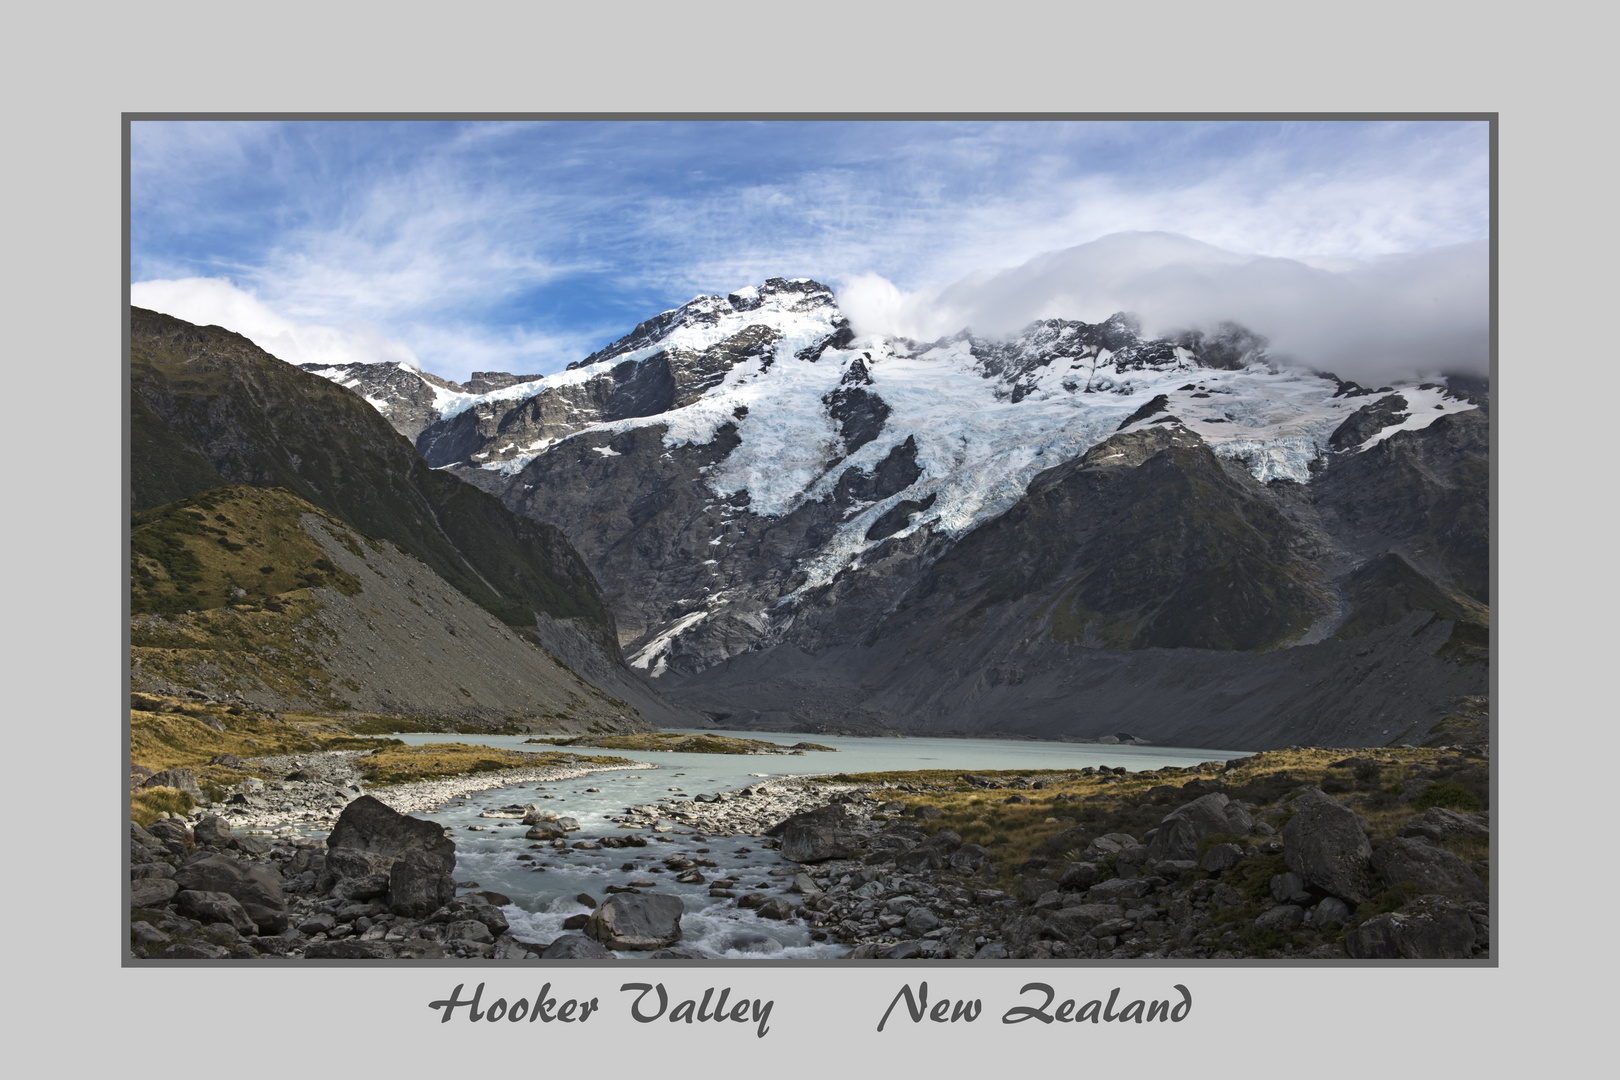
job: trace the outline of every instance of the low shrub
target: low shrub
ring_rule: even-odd
[[[1362,789],[1368,789],[1376,786],[1380,779],[1382,770],[1378,763],[1371,760],[1363,760],[1356,763],[1353,773],[1356,782]]]
[[[1433,807],[1441,807],[1464,812],[1473,812],[1483,809],[1483,802],[1455,780],[1444,780],[1428,785],[1418,797],[1415,804],[1418,809],[1423,810]]]

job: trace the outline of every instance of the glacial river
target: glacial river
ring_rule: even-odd
[[[751,891],[775,893],[792,878],[785,872],[793,866],[749,836],[706,836],[665,818],[674,830],[659,834],[642,831],[649,845],[593,851],[529,847],[520,821],[479,817],[484,810],[535,802],[581,823],[568,842],[628,834],[609,818],[667,797],[734,790],[768,777],[922,769],[977,771],[1123,767],[1132,772],[1242,756],[1246,751],[1003,740],[928,738],[863,738],[759,732],[724,732],[790,746],[804,740],[832,747],[837,751],[778,756],[686,754],[566,748],[583,756],[619,756],[655,763],[655,768],[595,773],[572,780],[522,784],[468,794],[434,812],[415,814],[449,826],[458,848],[457,878],[507,895],[514,902],[503,910],[519,939],[546,942],[560,935],[565,918],[591,910],[573,898],[582,892],[604,901],[607,886],[641,882],[641,891],[680,895],[685,903],[682,946],[695,946],[719,958],[824,958],[840,956],[849,946],[812,941],[803,923],[771,921],[708,896],[708,884],[679,884],[661,862],[675,853],[712,860],[717,866],[700,868],[705,878],[735,877],[737,895]],[[395,736],[410,744],[460,742],[534,751],[551,748],[525,743],[526,736],[404,735]]]

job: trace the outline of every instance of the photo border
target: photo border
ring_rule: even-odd
[[[127,810],[131,792],[131,592],[129,508],[131,504],[131,356],[130,323],[132,275],[131,186],[132,123],[140,122],[345,122],[686,121],[690,122],[815,121],[1155,122],[1176,121],[1240,122],[1335,121],[1374,122],[1484,122],[1488,124],[1489,394],[1490,583],[1493,608],[1499,593],[1499,423],[1497,415],[1499,304],[1499,112],[1437,111],[1136,112],[908,111],[847,112],[575,111],[550,112],[445,110],[388,112],[128,111],[121,113],[122,277],[121,489],[123,498],[122,565],[123,714],[120,774],[126,818],[118,825],[122,865],[118,951],[123,969],[228,968],[411,970],[463,969],[493,977],[538,969],[550,972],[727,970],[810,969],[946,972],[1014,969],[1045,973],[1065,969],[1179,970],[1194,973],[1224,969],[1494,969],[1500,967],[1500,834],[1497,809],[1500,797],[1498,624],[1493,612],[1490,629],[1490,948],[1488,957],[1455,959],[1176,958],[920,959],[709,959],[674,962],[645,959],[543,961],[529,959],[307,959],[299,957],[262,957],[250,961],[136,958],[129,952],[130,857]]]

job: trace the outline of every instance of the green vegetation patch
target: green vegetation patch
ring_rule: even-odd
[[[131,499],[137,509],[152,507],[232,481],[281,486],[352,525],[365,545],[382,538],[424,562],[454,587],[511,627],[532,628],[537,610],[562,618],[581,618],[604,643],[611,640],[612,618],[584,561],[556,527],[515,515],[493,496],[427,466],[408,441],[357,394],[273,357],[239,335],[137,308],[131,311],[129,381],[131,396]]]
[[[382,786],[448,777],[525,768],[541,768],[578,765],[584,763],[595,765],[631,765],[628,759],[616,757],[583,757],[562,753],[536,753],[457,743],[435,743],[422,746],[393,745],[379,749],[355,760],[361,770],[363,782],[370,786]]]
[[[227,788],[263,771],[247,763],[250,758],[334,750],[371,750],[392,745],[404,745],[397,740],[351,736],[327,718],[292,722],[249,711],[136,694],[132,696],[130,728],[130,764],[157,772],[169,769],[189,769],[195,774],[199,788],[211,799],[222,798]],[[174,788],[133,788],[130,801],[131,818],[144,826],[156,820],[159,813],[182,814],[194,805],[191,796]],[[210,764],[211,759],[227,754],[243,761],[241,765]]]
[[[1465,812],[1474,812],[1483,809],[1483,802],[1460,782],[1453,780],[1444,780],[1432,784],[1423,790],[1415,802],[1415,807],[1420,810],[1436,807],[1442,807]]]
[[[369,749],[400,744],[398,740],[353,737],[331,722],[309,721],[294,723],[251,712],[232,712],[227,708],[186,704],[139,695],[139,706],[132,709],[130,722],[131,764],[159,771],[175,767],[195,770],[200,784],[217,783],[225,786],[240,781],[249,770],[207,764],[212,757],[225,754],[244,758],[345,749]]]
[[[131,665],[136,673],[174,685],[191,686],[204,681],[228,693],[267,689],[288,700],[305,703],[324,712],[346,711],[351,706],[336,693],[331,675],[325,670],[321,649],[324,628],[313,618],[321,608],[310,589],[282,593],[263,606],[247,605],[163,616],[138,616],[131,619]]]
[[[1357,926],[1378,915],[1395,912],[1419,896],[1422,891],[1411,882],[1399,882],[1373,899],[1363,903],[1357,907],[1350,917],[1351,927]]]
[[[131,531],[131,613],[167,615],[232,606],[275,608],[281,595],[328,585],[351,597],[361,591],[358,580],[336,567],[300,523],[301,515],[313,514],[325,519],[334,535],[358,547],[347,526],[284,489],[226,486],[195,495],[135,515]]]
[[[1489,699],[1483,696],[1461,698],[1453,704],[1452,712],[1432,728],[1424,739],[1424,746],[1436,747],[1444,745],[1483,744],[1490,742],[1490,722]]]

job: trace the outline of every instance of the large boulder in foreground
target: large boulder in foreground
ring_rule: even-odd
[[[778,835],[782,838],[779,853],[786,860],[801,863],[819,862],[835,858],[849,858],[859,851],[855,839],[845,830],[850,818],[843,804],[831,804],[791,816],[768,831],[767,835]]]
[[[1225,793],[1214,792],[1204,795],[1176,809],[1164,818],[1148,844],[1148,857],[1154,860],[1196,860],[1199,840],[1210,832],[1244,836],[1252,826],[1252,820],[1244,808],[1232,802]]]
[[[194,840],[197,845],[218,848],[228,847],[234,839],[230,825],[218,815],[209,814],[203,816],[193,827]]]
[[[1434,847],[1418,838],[1398,838],[1381,843],[1372,856],[1372,866],[1386,884],[1392,887],[1403,884],[1411,886],[1418,893],[1451,896],[1468,900],[1483,901],[1488,898],[1488,886],[1462,858],[1449,851]]]
[[[177,906],[181,912],[206,924],[217,923],[230,923],[238,933],[248,935],[256,933],[256,925],[238,901],[227,893],[183,890],[176,896]]]
[[[1372,850],[1359,816],[1317,788],[1306,788],[1285,805],[1294,813],[1282,831],[1285,860],[1289,869],[1300,876],[1306,885],[1356,905],[1376,897],[1382,891],[1371,864]]]
[[[579,934],[565,934],[555,940],[541,952],[541,959],[617,959],[616,955],[596,941]]]
[[[174,881],[179,889],[208,893],[225,893],[234,898],[257,927],[260,934],[276,934],[286,929],[287,921],[285,897],[279,879],[264,870],[221,854],[205,854],[191,857],[176,870]]]
[[[167,769],[154,774],[140,784],[143,789],[148,788],[167,787],[182,791],[191,796],[194,800],[203,801],[205,796],[197,784],[194,771],[189,769]]]
[[[584,933],[607,948],[646,951],[664,948],[681,939],[682,933],[680,922],[685,906],[679,897],[666,894],[651,893],[647,894],[617,894],[608,898],[591,915],[584,928]]]
[[[327,840],[328,849],[353,849],[396,859],[410,851],[422,851],[437,856],[447,872],[453,868],[455,860],[455,845],[444,833],[443,827],[435,823],[400,814],[373,796],[361,795],[344,808]]]
[[[436,854],[423,851],[409,851],[395,861],[390,870],[388,897],[391,910],[399,916],[420,917],[428,915],[455,898],[455,887],[452,874],[442,870],[442,862]]]
[[[1355,959],[1453,959],[1469,957],[1476,943],[1477,931],[1473,918],[1463,904],[1443,897],[1427,896],[1417,899],[1398,912],[1381,914],[1366,921],[1345,936],[1345,949]]]
[[[132,909],[143,908],[160,908],[172,900],[179,890],[179,886],[171,878],[157,877],[147,877],[132,882],[130,889],[130,905]]]
[[[1489,838],[1489,811],[1470,814],[1464,814],[1442,807],[1431,807],[1419,818],[1415,818],[1408,822],[1399,835],[1404,838],[1416,837],[1429,839],[1436,842],[1455,837],[1470,837]]]
[[[421,918],[454,898],[455,844],[438,824],[399,813],[372,796],[363,795],[347,804],[327,839],[326,867],[334,880],[333,891],[354,898],[376,889],[386,874],[388,904],[396,914]]]

